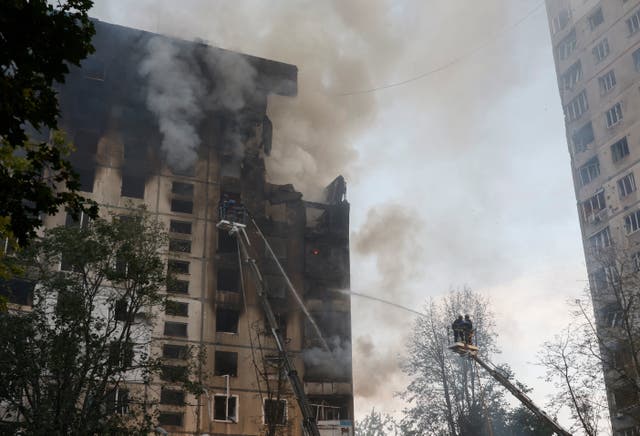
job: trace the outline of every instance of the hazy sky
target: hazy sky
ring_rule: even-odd
[[[491,297],[503,352],[494,361],[511,364],[518,379],[535,389],[531,397],[544,404],[548,387],[539,378],[543,371],[533,364],[541,343],[561,329],[567,317],[566,301],[580,296],[587,283],[568,155],[544,3],[536,0],[486,0],[481,2],[397,0],[271,1],[169,0],[97,0],[93,15],[101,20],[189,39],[200,38],[216,46],[296,64],[299,69],[299,97],[271,99],[269,113],[274,123],[273,157],[267,162],[273,182],[293,182],[310,199],[337,174],[346,175],[351,209],[353,289],[415,308],[453,287],[468,286]],[[357,417],[373,408],[397,413],[403,405],[393,394],[403,388],[404,379],[397,366],[412,317],[409,313],[353,297],[354,370]],[[400,86],[386,87],[416,77],[421,77]]]

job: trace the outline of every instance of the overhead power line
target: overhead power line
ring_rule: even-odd
[[[420,80],[447,69],[465,59],[472,56],[508,32],[517,27],[533,15],[544,5],[544,1],[538,4],[523,17],[514,23],[504,28],[493,37],[469,52],[454,59],[443,65],[420,74],[413,77],[372,88],[353,91],[336,94],[338,96],[348,96],[371,93],[387,89],[398,87]]]

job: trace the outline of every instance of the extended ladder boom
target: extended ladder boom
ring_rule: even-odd
[[[308,436],[320,436],[320,434],[302,383],[284,345],[285,343],[272,308],[267,296],[263,277],[258,267],[255,259],[250,257],[243,237],[247,237],[244,231],[244,226],[229,222],[221,221],[217,227],[229,230],[229,233],[236,236],[242,257],[249,265],[255,279],[256,290],[278,350],[281,354],[286,372],[303,417],[303,428]],[[249,244],[248,237],[246,243]]]
[[[559,436],[572,436],[571,433],[558,424],[553,418],[541,409],[533,402],[529,396],[515,385],[503,374],[495,367],[485,362],[474,352],[468,352],[467,354],[481,366],[496,380],[517,398],[532,412],[547,422]]]

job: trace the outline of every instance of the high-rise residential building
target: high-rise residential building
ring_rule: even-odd
[[[157,317],[149,351],[162,358],[166,371],[185,365],[183,350],[190,345],[206,350],[201,380],[206,388],[202,395],[191,395],[158,376],[146,391],[150,402],[158,405],[158,425],[171,434],[263,435],[269,420],[277,420],[277,434],[302,436],[301,413],[284,374],[277,349],[256,293],[256,284],[252,276],[241,268],[235,239],[217,227],[222,199],[242,203],[254,218],[331,349],[323,348],[309,319],[290,292],[285,279],[254,227],[247,225],[247,232],[290,357],[297,371],[322,434],[353,434],[353,390],[351,370],[350,298],[337,290],[349,287],[349,210],[344,179],[340,176],[326,188],[324,201],[307,202],[293,186],[268,183],[264,161],[271,151],[273,126],[267,115],[268,96],[294,97],[297,92],[297,68],[291,65],[223,50],[198,42],[185,41],[96,21],[95,53],[71,71],[60,90],[61,126],[78,150],[70,157],[81,179],[83,194],[99,203],[102,214],[126,215],[131,208],[142,205],[168,229],[167,266],[176,276],[166,291],[173,304]],[[64,212],[45,219],[46,226],[64,225],[70,221]],[[28,306],[29,297],[24,289],[12,296]]]
[[[632,260],[640,250],[640,207],[637,185],[640,180],[640,2],[636,0],[546,0],[561,100],[564,109],[566,130],[590,285],[599,336],[612,339],[601,343],[603,355],[612,356],[604,362],[605,380],[614,434],[624,436],[640,434],[637,374],[631,378],[625,360],[633,351],[628,344],[640,339],[636,337],[619,340],[626,318],[634,320],[638,313],[625,313],[620,294],[622,278],[632,267],[622,271],[620,259]]]

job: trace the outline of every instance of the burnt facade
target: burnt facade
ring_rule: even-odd
[[[172,309],[159,313],[152,333],[152,353],[163,358],[167,374],[183,365],[185,345],[202,347],[206,354],[199,377],[207,389],[203,395],[193,396],[172,385],[169,375],[152,381],[149,400],[158,404],[160,426],[172,434],[260,435],[273,423],[279,434],[302,435],[300,411],[278,367],[279,356],[268,331],[251,276],[242,268],[234,239],[217,228],[220,199],[231,198],[246,205],[318,325],[331,350],[323,349],[305,314],[290,293],[282,275],[255,231],[247,227],[254,255],[267,284],[269,297],[287,341],[287,348],[302,379],[321,426],[331,432],[342,427],[346,435],[352,431],[353,408],[349,297],[337,291],[349,287],[349,210],[344,179],[339,176],[327,189],[324,203],[307,202],[292,186],[267,183],[264,159],[270,152],[273,126],[266,113],[269,95],[295,97],[297,90],[297,67],[217,49],[201,43],[187,42],[96,21],[95,53],[70,74],[60,90],[62,117],[60,124],[77,149],[71,159],[81,178],[83,192],[101,205],[102,212],[126,215],[128,209],[144,204],[168,229],[167,267],[175,276],[167,290]],[[64,225],[65,215],[47,218],[47,226]]]

